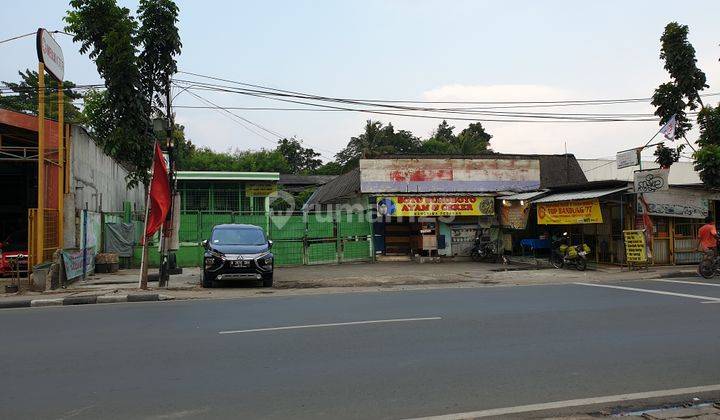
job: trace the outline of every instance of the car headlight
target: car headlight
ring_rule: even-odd
[[[211,250],[210,253],[214,258],[223,259],[225,255],[217,251],[213,250]]]

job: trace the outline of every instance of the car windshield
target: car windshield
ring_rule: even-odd
[[[264,245],[266,242],[264,234],[261,229],[243,228],[239,228],[235,229],[217,229],[213,231],[211,243],[215,245]]]

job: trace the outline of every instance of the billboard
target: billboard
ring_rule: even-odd
[[[601,211],[598,198],[586,200],[568,201],[544,203],[537,203],[537,223],[540,225],[558,225],[603,223]]]
[[[657,169],[653,169],[638,171],[634,171],[634,187],[635,193],[654,193],[658,191],[667,191],[669,188],[668,178],[669,174],[669,169],[658,168]]]
[[[62,51],[59,45],[47,30],[41,28],[37,30],[36,39],[36,48],[39,62],[43,63],[47,72],[51,74],[56,80],[62,81],[64,76],[64,59]]]
[[[493,197],[471,196],[384,196],[376,198],[378,214],[384,216],[413,217],[452,216],[470,216],[495,215]]]
[[[485,192],[508,191],[532,191],[540,188],[540,163],[538,159],[515,159],[511,158],[461,159],[424,159],[401,158],[397,159],[360,159],[360,184],[361,193],[417,193],[440,192]]]

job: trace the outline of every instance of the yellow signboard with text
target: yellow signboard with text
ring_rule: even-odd
[[[623,230],[626,255],[626,261],[629,263],[646,263],[648,258],[645,238],[645,234],[643,230]]]
[[[494,197],[471,196],[386,196],[384,197],[377,197],[377,208],[380,215],[408,217],[453,216],[471,216],[494,215]]]
[[[245,192],[247,197],[265,197],[277,191],[277,184],[257,184],[255,185],[246,185]]]
[[[580,224],[590,224],[603,223],[601,211],[598,198],[588,200],[566,201],[561,202],[541,203],[537,203],[537,223],[541,225],[557,225]]]

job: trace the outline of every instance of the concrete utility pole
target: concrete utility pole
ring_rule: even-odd
[[[170,186],[170,198],[171,196],[170,206],[163,229],[161,247],[162,253],[159,280],[159,287],[167,287],[169,280],[169,249],[171,241],[171,237],[174,230],[173,223],[178,222],[173,220],[173,208],[175,192],[175,169],[174,144],[172,136],[174,127],[174,122],[172,117],[170,88],[171,88],[170,78],[168,77],[166,81],[166,138],[167,142],[166,146],[168,155],[168,168],[169,174],[168,179]]]

